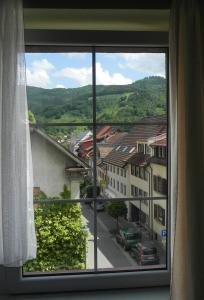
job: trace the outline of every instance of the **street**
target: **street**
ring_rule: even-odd
[[[98,212],[97,233],[98,231],[97,238],[97,245],[98,267],[100,269],[128,269],[137,267],[136,261],[132,259],[128,252],[127,252],[116,242],[115,237],[108,231],[115,228],[110,228],[110,226],[115,226],[115,222],[111,224],[111,216],[109,221],[108,228],[107,225],[107,219],[105,223],[101,220],[105,217],[105,212]],[[88,242],[88,251],[86,259],[86,269],[94,269],[94,215],[93,210],[90,206],[86,204],[82,204],[82,211],[84,219],[84,223],[89,231]]]

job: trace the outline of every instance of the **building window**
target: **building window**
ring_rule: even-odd
[[[113,166],[113,173],[115,173],[115,166]]]
[[[115,188],[115,179],[113,179],[113,188]]]
[[[117,173],[119,176],[119,168],[117,166]]]
[[[154,191],[155,191],[164,195],[167,195],[167,180],[159,176],[154,175],[153,177]]]
[[[144,153],[144,144],[138,144],[138,152],[140,153]]]
[[[165,209],[160,206],[161,205],[154,204],[154,219],[155,219],[164,226],[165,226]]]
[[[144,173],[144,178],[147,182],[148,178],[148,172],[145,168]]]
[[[123,169],[121,167],[121,176],[123,176]]]
[[[134,185],[131,185],[131,196],[134,196]]]
[[[120,191],[123,195],[123,183],[121,183],[120,186]]]
[[[139,177],[142,179],[144,179],[144,168],[140,167],[139,170]]]
[[[124,194],[126,197],[126,185],[124,183]]]
[[[119,191],[119,181],[117,181],[117,191]]]

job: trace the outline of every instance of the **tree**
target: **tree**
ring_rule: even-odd
[[[117,223],[117,230],[119,229],[119,225],[118,220],[119,217],[125,217],[127,213],[127,208],[125,203],[123,202],[125,201],[108,201],[106,204],[106,209],[109,214],[114,218],[116,219]]]
[[[71,193],[68,189],[67,185],[65,183],[63,187],[63,192],[60,193],[61,198],[64,199],[70,199],[71,197]]]
[[[92,198],[93,197],[93,193],[94,185],[90,184],[92,185],[88,185],[86,188],[86,197],[88,198]],[[97,193],[97,196],[101,195],[100,194],[100,188],[101,187],[97,186],[97,191],[96,189]]]
[[[79,203],[58,203],[43,203],[43,202],[35,208],[35,224],[37,240],[37,258],[28,262],[24,265],[24,269],[26,272],[37,271],[53,271],[60,270],[81,269],[85,268],[86,244],[87,231],[84,228],[82,217],[81,207]],[[70,191],[64,186],[61,196],[67,199],[68,195],[70,195]]]
[[[28,113],[28,119],[31,124],[35,124],[36,122],[36,120],[34,114],[33,115],[32,111],[29,110]]]

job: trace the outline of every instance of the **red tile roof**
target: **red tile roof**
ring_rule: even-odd
[[[98,129],[96,133],[96,139],[99,140],[97,139],[102,139],[108,136],[112,133],[114,132],[114,131],[113,127],[109,126],[105,126],[103,127]]]
[[[150,155],[141,153],[136,153],[127,161],[130,163],[137,166],[145,166],[149,164],[150,160]]]
[[[147,141],[151,138],[159,136],[166,133],[167,129],[166,121],[166,117],[161,117],[156,118],[156,117],[152,118],[144,119],[139,123],[132,128],[131,131],[121,138],[120,143],[119,142],[120,148],[116,147],[104,158],[104,162],[119,166],[119,167],[123,167],[128,163],[129,159],[135,155],[136,151],[137,150],[130,150],[135,148],[137,142],[142,141]]]
[[[163,139],[156,141],[149,146],[155,147],[153,146],[164,146],[162,147],[167,146],[167,139],[165,136]]]

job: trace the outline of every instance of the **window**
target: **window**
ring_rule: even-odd
[[[139,177],[142,179],[144,179],[144,170],[141,166],[139,169]]]
[[[124,183],[124,194],[126,197],[126,185]]]
[[[140,153],[144,153],[144,144],[138,144],[138,152]]]
[[[131,164],[131,175],[135,175],[135,166]]]
[[[117,191],[119,191],[119,181],[117,181]]]
[[[123,169],[121,169],[121,176],[123,176]]]
[[[158,146],[156,147],[155,148],[155,156],[158,158],[166,158],[167,157],[166,152],[166,147]]]
[[[154,204],[154,218],[160,223],[164,226],[165,226],[165,209],[160,206],[161,205]]]
[[[145,168],[144,173],[144,178],[147,182],[148,178],[148,172]]]
[[[139,167],[137,165],[135,168],[135,176],[139,177]]]
[[[123,195],[123,183],[121,183],[120,186],[120,191]]]
[[[168,194],[167,193],[167,180],[163,178],[162,178],[159,176],[154,175],[153,179],[154,181],[154,189],[155,191],[160,193],[164,195]]]
[[[131,185],[131,196],[134,196],[134,185]]]
[[[134,98],[131,98],[131,94],[127,97],[127,92],[122,96],[118,94],[120,96],[115,97],[113,101],[117,101],[118,105],[118,111],[122,114],[120,116],[118,112],[118,120],[114,119],[110,113],[112,111],[107,109],[109,103],[111,103],[107,95],[102,95],[100,89],[98,85],[102,84],[100,80],[101,80],[99,72],[105,70],[105,64],[103,64],[103,59],[106,59],[106,53],[103,49],[100,54],[100,49],[94,48],[96,49],[91,49],[92,65],[95,69],[93,76],[95,76],[95,81],[93,79],[93,86],[89,88],[91,92],[86,100],[86,104],[84,108],[88,117],[81,120],[79,119],[80,103],[77,102],[78,98],[73,98],[72,105],[69,110],[69,115],[64,116],[63,109],[67,109],[62,105],[62,115],[60,116],[61,112],[53,118],[52,113],[52,109],[44,110],[44,113],[48,114],[47,118],[54,124],[48,128],[45,123],[43,126],[52,138],[57,136],[59,142],[62,146],[66,146],[67,140],[64,139],[64,136],[68,136],[70,140],[77,131],[82,132],[82,129],[91,129],[94,137],[92,142],[99,145],[103,143],[102,139],[103,135],[107,137],[109,132],[102,133],[104,129],[102,124],[110,124],[110,126],[114,126],[114,121],[117,121],[117,126],[124,133],[128,135],[131,130],[133,125],[126,124],[127,120],[134,123],[135,119],[128,115],[128,110],[126,106],[127,100],[134,102]],[[102,249],[100,249],[100,245],[97,241],[97,232],[94,232],[94,241],[89,241],[88,239],[88,244],[95,243],[95,248],[91,264],[91,268],[86,265],[86,261],[84,257],[86,252],[85,240],[82,249],[84,250],[83,254],[82,259],[83,268],[87,268],[90,273],[99,272],[106,274],[106,272],[122,271],[125,272],[126,270],[134,273],[137,265],[136,260],[133,266],[127,263],[122,266],[120,262],[116,267],[114,263],[111,263],[110,257],[106,257],[107,261],[108,261],[104,268],[103,261],[103,255],[107,255],[109,254],[104,254]],[[77,155],[80,159],[84,160],[84,155],[88,154],[86,157],[88,165],[91,166],[91,170],[87,171],[86,175],[90,182],[93,186],[90,193],[90,198],[93,198],[93,202],[99,203],[99,199],[95,200],[96,197],[98,196],[102,197],[101,191],[103,186],[103,182],[97,181],[97,164],[96,166],[97,161],[94,158],[94,153],[96,150],[91,144],[87,145],[83,142],[83,148],[82,145],[78,151],[77,149]],[[121,167],[121,172],[117,166],[117,172],[111,164],[111,159],[108,164],[104,158],[104,162],[107,166],[107,170],[114,173],[116,171],[118,176],[120,173],[124,174],[120,176],[127,177],[126,184],[121,183],[121,185],[117,180],[116,183],[117,191],[123,193],[123,195],[129,194],[130,187],[131,185],[131,195],[137,197],[143,193],[141,187],[134,186],[129,179],[129,175],[128,164],[127,167],[127,173],[123,168],[121,163],[122,159],[117,164]],[[128,211],[128,218],[132,214],[131,218],[139,220],[142,219],[145,213],[141,211],[141,208],[138,200],[136,201],[125,200],[125,197],[120,199],[125,204]],[[94,217],[91,221],[93,225],[97,220],[101,220],[100,213],[98,210],[99,206],[93,204],[90,207],[92,210]],[[131,173],[139,177],[140,172],[140,168],[132,165],[131,169]],[[127,151],[121,151],[119,146],[115,149],[117,149],[118,154],[126,155],[131,155],[134,150],[130,153]],[[110,193],[111,196],[105,196],[107,201],[114,203],[110,198],[118,198],[114,194],[114,190],[112,190],[112,194]],[[118,55],[120,58],[121,53],[117,53],[116,49],[113,53],[109,53],[109,48],[107,48],[107,59],[112,55]],[[115,187],[115,180],[110,177],[107,177],[107,181],[111,186]],[[141,146],[138,145],[139,152],[144,152],[144,146],[142,143]],[[96,184],[100,185],[99,195],[96,195]],[[167,261],[163,260],[160,267],[163,269],[166,267],[166,262]],[[70,130],[69,134],[63,132],[63,127],[71,129]],[[115,253],[115,256],[122,255],[123,248],[121,246],[121,251],[119,251],[120,254]],[[129,210],[130,202],[135,204],[133,205],[133,209]],[[101,129],[100,139],[97,137],[98,131]],[[127,219],[127,214],[124,213],[122,218]],[[114,70],[113,72],[109,70],[110,76],[114,75]],[[114,89],[110,95],[116,95]],[[100,222],[98,222],[98,227],[100,234]],[[128,83],[128,76],[125,77],[125,71],[123,77],[127,79]],[[86,66],[81,66],[81,68],[89,68]],[[95,105],[95,111],[93,108],[93,102]],[[128,119],[124,119],[127,113]],[[67,125],[62,126],[63,121]],[[135,148],[131,146],[127,149],[131,149]],[[146,220],[149,218],[147,214],[145,218]],[[78,271],[83,273],[84,269]],[[148,266],[146,269],[153,269]],[[128,49],[127,53],[122,53],[123,54],[128,54],[129,50]],[[73,273],[77,273],[75,269],[74,269]],[[69,69],[70,73],[68,74],[70,75],[72,70]],[[88,91],[89,86],[85,87]],[[59,89],[63,89],[63,87],[58,87]],[[135,140],[133,145],[137,144]],[[112,157],[112,161],[114,159],[117,157]],[[86,206],[86,209],[89,209],[89,206]],[[125,256],[129,255],[127,251]],[[122,84],[118,87],[121,89]],[[124,57],[128,57],[128,55],[124,55]],[[76,121],[76,125],[72,124]],[[104,239],[104,243],[108,241]],[[81,60],[78,60],[79,65]],[[83,90],[83,85],[80,89]],[[93,119],[93,114],[96,116]],[[83,121],[88,119],[88,122]],[[151,219],[148,223],[151,224]],[[104,107],[104,111],[99,111],[103,109]],[[80,199],[81,203],[84,201]],[[70,148],[71,142],[68,147]],[[71,270],[67,271],[68,274]],[[122,146],[121,149],[125,149]],[[71,171],[69,169],[69,175]],[[108,189],[107,185],[105,189]],[[100,237],[100,241],[101,243],[101,235]],[[59,85],[62,83],[60,81]],[[85,99],[83,97],[83,102]],[[83,51],[80,52],[83,54]],[[61,75],[59,74],[55,76]],[[109,82],[111,82],[111,78]],[[59,122],[60,123],[55,126]],[[79,126],[77,122],[80,124]],[[122,125],[118,125],[119,123]]]
[[[115,166],[113,166],[113,173],[115,173]]]

